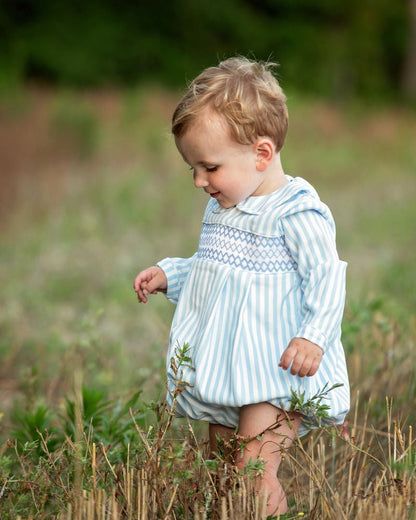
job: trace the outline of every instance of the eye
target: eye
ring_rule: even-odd
[[[214,172],[218,170],[218,166],[209,166],[211,167],[206,166],[205,168],[207,172]]]

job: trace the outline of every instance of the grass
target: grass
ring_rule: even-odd
[[[224,456],[212,461],[207,458],[206,433],[202,425],[176,420],[164,406],[164,354],[173,308],[161,295],[145,306],[137,306],[131,281],[140,269],[165,256],[186,256],[195,250],[206,197],[193,189],[191,179],[168,135],[169,116],[177,96],[155,89],[126,92],[71,93],[28,91],[17,113],[0,104],[0,122],[7,136],[20,136],[8,146],[28,161],[26,165],[7,163],[1,183],[14,196],[5,201],[1,232],[0,309],[0,518],[118,519],[263,518],[258,498],[233,470],[231,461]],[[332,519],[416,519],[415,415],[416,381],[414,366],[415,313],[415,160],[413,145],[416,115],[397,107],[336,107],[295,95],[290,96],[291,128],[282,159],[288,174],[303,176],[312,182],[333,211],[337,224],[340,257],[348,261],[348,295],[343,332],[352,388],[352,407],[345,428],[319,429],[286,453],[281,476],[292,503],[287,518]]]

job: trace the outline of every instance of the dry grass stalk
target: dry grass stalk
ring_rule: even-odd
[[[168,438],[165,423],[158,438],[151,427],[147,433],[138,427],[145,457],[138,465],[128,450],[126,462],[118,467],[111,464],[103,446],[101,461],[106,465],[116,484],[104,490],[101,482],[102,468],[97,468],[97,453],[95,444],[88,450],[91,471],[89,491],[79,491],[80,482],[85,482],[85,477],[78,474],[66,512],[59,514],[59,520],[159,520],[266,520],[265,506],[250,486],[250,478],[243,478],[234,471],[229,461],[219,459],[213,464],[202,456],[204,451],[189,424],[188,434],[179,440]],[[358,423],[358,413],[352,414],[353,423],[348,433],[345,428],[319,429],[304,440],[299,439],[294,448],[286,452],[281,479],[293,503],[288,518],[293,519],[303,517],[312,520],[403,520],[416,518],[416,452],[412,426],[404,428],[393,417],[391,400],[386,400],[388,421],[384,430],[369,427],[368,413],[362,417],[362,424]]]

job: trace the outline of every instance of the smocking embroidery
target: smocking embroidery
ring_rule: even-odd
[[[198,257],[210,260],[235,267],[246,271],[264,273],[276,273],[297,271],[297,264],[292,257],[286,245],[284,236],[276,237],[266,237],[218,224],[203,224],[199,244]]]

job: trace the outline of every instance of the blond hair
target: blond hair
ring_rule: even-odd
[[[286,104],[286,98],[277,80],[271,71],[276,67],[276,63],[253,61],[243,57],[233,57],[221,62],[216,66],[207,68],[191,82],[187,91],[176,108],[172,117],[172,133],[177,137],[181,137],[186,132],[190,125],[204,108],[209,107],[223,115],[230,127],[232,136],[239,144],[251,144],[259,137],[268,137],[273,140],[278,152],[283,147],[288,125],[288,114]]]

